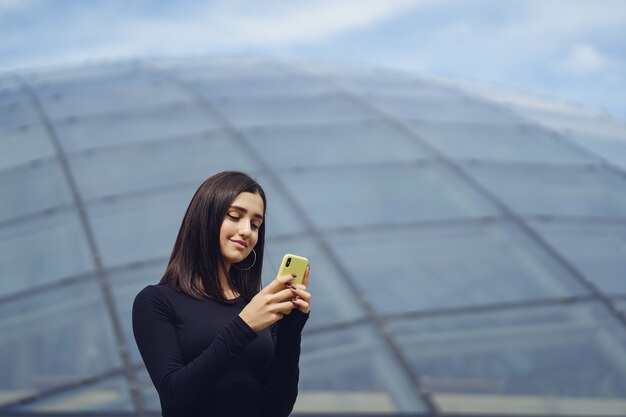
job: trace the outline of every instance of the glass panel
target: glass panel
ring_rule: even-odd
[[[84,198],[89,199],[110,195],[130,193],[157,187],[163,187],[190,182],[202,182],[209,174],[228,169],[252,171],[256,164],[227,132],[208,132],[203,134],[154,142],[117,147],[109,149],[71,155],[69,161]]]
[[[265,221],[266,227],[266,241],[272,238],[289,234],[301,233],[304,229],[305,225],[303,219],[296,213],[286,197],[284,188],[275,184],[270,177],[262,173],[253,176],[262,187],[266,195],[267,204]]]
[[[213,100],[216,109],[234,124],[238,126],[245,126],[310,123],[328,123],[340,121],[370,119],[377,116],[356,102],[346,97],[338,95],[318,95],[314,96],[281,98],[243,98],[239,99],[225,98]]]
[[[519,117],[505,107],[500,107],[480,101],[461,96],[453,98],[426,97],[419,95],[410,95],[368,94],[365,99],[391,116],[397,118],[408,118],[412,119],[462,123],[466,122],[509,123],[520,121]]]
[[[277,275],[284,254],[289,253],[308,257],[311,268],[308,288],[312,296],[311,314],[306,326],[309,328],[358,318],[364,315],[361,305],[357,301],[334,263],[316,242],[309,238],[295,237],[290,239],[275,240],[266,242],[266,254],[264,260],[263,277],[263,286],[268,285]]]
[[[576,148],[557,139],[553,133],[536,127],[525,125],[509,125],[479,124],[471,123],[459,124],[424,122],[410,122],[411,126],[416,133],[444,153],[453,158],[481,159],[518,162],[563,163],[575,164],[596,163],[600,161],[596,158],[592,158]]]
[[[135,411],[129,395],[127,380],[122,376],[117,377],[109,378],[94,384],[84,385],[50,396],[46,396],[29,405],[14,408],[15,411],[23,413],[69,413],[81,415],[81,413],[97,411],[104,411],[108,413],[119,412],[131,412]]]
[[[61,278],[80,274],[91,271],[93,267],[90,253],[83,229],[76,212],[72,210],[44,216],[0,228],[0,296],[24,290],[36,285],[50,282]]]
[[[183,62],[179,59],[173,59],[161,58],[150,61],[156,64],[156,66],[180,78],[193,81],[202,80],[213,80],[218,78],[233,77],[243,78],[254,77],[261,77],[261,78],[278,76],[282,77],[286,77],[294,73],[289,67],[276,61],[271,61],[260,59],[240,57],[232,58],[208,57],[196,57],[187,59]]]
[[[166,267],[168,258],[164,258],[153,263],[139,267],[135,267],[119,271],[111,272],[109,278],[111,284],[118,316],[121,318],[121,322],[124,332],[127,345],[134,363],[143,363],[135,341],[132,326],[132,305],[137,294],[144,288],[149,285],[153,285],[158,283],[162,277]]]
[[[571,223],[558,221],[560,222],[531,222],[532,226],[540,232],[544,238],[587,278],[607,294],[626,294],[626,281],[623,274],[626,269],[626,225],[611,223]]]
[[[0,177],[0,221],[44,211],[53,208],[73,204],[71,193],[64,174],[56,159],[46,159],[31,165],[4,171]]]
[[[0,389],[3,393],[2,399],[7,400],[64,385],[80,382],[84,378],[98,374],[109,369],[120,367],[118,353],[107,312],[101,296],[101,291],[94,278],[66,285],[56,289],[1,303],[0,308],[0,372],[3,376],[0,380]]]
[[[412,228],[402,227],[370,232],[332,235],[328,240],[338,257],[346,266],[370,303],[383,313],[450,308],[523,301],[580,294],[586,292],[571,277],[517,228],[507,223],[490,223],[440,226]]]
[[[42,125],[32,124],[17,129],[0,132],[0,147],[3,151],[0,154],[0,169],[11,168],[23,164],[55,155],[55,150],[49,137],[46,131]]]
[[[154,75],[146,71],[139,62],[128,62],[113,63],[99,62],[96,64],[86,64],[78,66],[65,66],[54,68],[49,68],[42,72],[32,72],[21,75],[31,87],[35,90],[38,95],[50,95],[62,92],[74,92],[83,90],[94,85],[123,83],[125,81],[134,81],[132,82],[151,80],[156,78]]]
[[[383,122],[366,121],[358,124],[320,125],[273,128],[255,128],[247,130],[244,134],[249,138],[251,143],[269,164],[277,168],[291,168],[336,165],[347,165],[355,163],[370,163],[392,161],[407,161],[429,157],[428,152],[422,148],[407,134]]]
[[[63,90],[49,95],[42,95],[40,99],[50,119],[56,119],[73,116],[111,112],[119,112],[123,110],[153,106],[180,101],[189,101],[190,95],[180,87],[170,82],[162,80],[123,79],[115,82],[88,82],[84,84],[84,88],[78,88],[67,92]]]
[[[556,105],[552,102],[543,106],[534,108],[519,106],[516,107],[516,111],[524,116],[525,119],[529,119],[540,124],[568,135],[574,132],[575,134],[619,138],[624,138],[626,133],[626,122],[607,115],[583,108],[565,105]]]
[[[293,412],[328,412],[378,413],[426,411],[426,407],[419,398],[404,370],[382,341],[381,337],[368,324],[355,327],[338,329],[330,332],[307,334],[303,334],[298,401]]]
[[[388,325],[428,390],[434,393],[434,401],[443,413],[492,414],[502,413],[509,414],[528,413],[548,415],[578,415],[583,409],[585,415],[623,415],[626,405],[626,335],[624,328],[600,306],[581,304],[479,312],[470,314],[394,321]]]
[[[460,91],[426,80],[401,72],[382,70],[373,71],[369,69],[366,70],[354,68],[350,70],[340,71],[333,70],[327,71],[322,70],[321,74],[327,78],[331,79],[338,84],[356,92],[376,92],[385,94],[416,95],[442,97],[449,96],[459,96],[463,94]]]
[[[28,101],[28,96],[26,95],[18,82],[15,77],[9,77],[0,77],[0,111],[6,110],[6,107],[13,103],[20,101]]]
[[[66,152],[71,152],[89,149],[109,147],[158,139],[196,134],[209,130],[218,128],[219,124],[209,112],[192,102],[186,103],[180,102],[175,104],[138,110],[127,111],[120,113],[78,118],[70,118],[57,122],[56,129],[59,138]]]
[[[286,170],[279,172],[284,181],[316,224],[322,228],[333,228],[341,226],[355,226],[381,224],[395,224],[415,221],[434,220],[483,216],[495,214],[495,209],[458,180],[436,164],[408,165],[395,164],[374,166],[364,168],[327,170],[322,172]]]
[[[626,131],[623,138],[619,139],[612,139],[600,137],[593,137],[590,135],[568,135],[568,138],[573,140],[582,147],[616,165],[623,170],[626,170]]]
[[[193,89],[198,92],[203,96],[210,99],[218,97],[228,97],[267,96],[288,96],[327,93],[331,91],[332,87],[330,83],[314,78],[300,76],[292,74],[279,73],[242,75],[232,76],[234,75],[203,77],[203,80],[195,80],[190,83]]]
[[[172,249],[187,207],[198,185],[146,195],[138,195],[91,205],[87,207],[96,238],[100,248],[103,261],[106,265],[119,265],[144,260],[151,260],[169,256]]]
[[[8,131],[40,122],[40,117],[32,103],[28,97],[24,97],[0,106],[0,132]]]
[[[618,175],[610,171],[600,168],[586,169],[554,168],[543,166],[499,166],[486,164],[476,165],[467,164],[466,170],[500,198],[512,209],[524,215],[581,216],[616,218],[626,218],[626,182]]]

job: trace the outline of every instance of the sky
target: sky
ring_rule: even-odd
[[[0,73],[57,65],[76,64],[89,60],[165,56],[197,56],[250,55],[294,62],[309,61],[365,65],[410,71],[420,76],[442,77],[485,84],[570,102],[626,119],[626,0],[336,0],[278,1],[222,0],[198,1],[95,0],[0,0]]]

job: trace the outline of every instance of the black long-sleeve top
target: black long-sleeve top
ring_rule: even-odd
[[[275,417],[288,416],[292,410],[297,396],[301,332],[309,316],[296,309],[273,325],[258,332],[253,331],[238,315],[247,303],[241,297],[224,304],[207,298],[197,300],[166,285],[151,285],[142,290],[135,298],[132,316],[135,339],[149,374],[158,392],[164,417]]]

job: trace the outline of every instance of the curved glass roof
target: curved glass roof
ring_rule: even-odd
[[[260,180],[268,195],[265,283],[271,281],[283,252],[306,254],[312,265],[310,288],[316,299],[303,337],[300,391],[295,413],[500,413],[570,415],[626,415],[626,122],[568,105],[474,85],[426,78],[389,70],[237,58],[119,61],[0,75],[0,388],[0,413],[160,413],[158,398],[140,359],[130,328],[130,307],[137,291],[160,280],[186,207],[198,185],[208,176],[225,169],[244,170]]]

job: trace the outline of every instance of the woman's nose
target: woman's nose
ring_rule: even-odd
[[[240,222],[239,233],[239,234],[244,236],[249,235],[251,231],[251,227],[249,222],[244,221]]]

